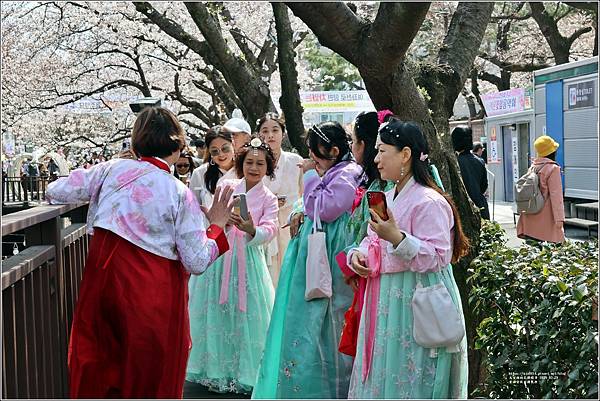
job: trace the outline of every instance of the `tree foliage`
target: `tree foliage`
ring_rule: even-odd
[[[302,52],[302,57],[306,62],[311,75],[312,81],[308,87],[313,90],[364,90],[362,83],[362,79],[357,68],[335,52],[319,44],[317,38],[311,35],[305,42]]]

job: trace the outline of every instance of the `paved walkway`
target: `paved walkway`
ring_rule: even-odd
[[[516,209],[514,203],[508,202],[497,202],[495,204],[489,203],[490,215],[494,221],[498,222],[505,231],[508,239],[507,246],[515,248],[520,247],[525,241],[517,237],[517,233],[515,221],[513,218],[513,214]],[[565,226],[565,234],[568,239],[576,241],[583,241],[588,240],[588,234],[586,229],[568,226]],[[516,221],[518,221],[518,216],[516,216]]]

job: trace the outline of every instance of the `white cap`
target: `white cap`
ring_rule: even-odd
[[[242,114],[239,109],[235,109],[232,114],[233,118],[229,119],[222,127],[231,132],[244,132],[251,135],[251,128],[248,122],[247,122],[242,118]]]

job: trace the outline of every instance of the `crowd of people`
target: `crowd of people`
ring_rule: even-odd
[[[463,232],[455,204],[446,194],[429,154],[429,145],[419,126],[388,111],[359,113],[349,133],[337,122],[318,123],[306,131],[309,159],[281,149],[286,132],[285,119],[274,113],[266,113],[253,128],[239,115],[209,130],[202,142],[191,143],[199,152],[195,156],[176,117],[165,108],[147,107],[136,117],[129,154],[76,171],[50,185],[46,194],[50,203],[89,202],[88,231],[93,234],[72,327],[69,360],[71,398],[181,398],[185,380],[202,384],[213,391],[251,394],[254,399],[307,398],[467,398],[467,352],[465,335],[425,345],[412,326],[418,312],[412,302],[418,288],[444,288],[459,319],[454,324],[465,330],[460,297],[451,266],[468,252],[469,240]],[[485,219],[490,217],[481,197],[487,188],[480,173],[484,165],[472,152],[471,132],[463,128],[451,134],[459,159],[467,191]],[[311,273],[317,260],[317,278]]]

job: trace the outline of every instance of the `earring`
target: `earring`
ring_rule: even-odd
[[[215,164],[213,159],[211,158],[209,162],[210,165],[214,166]]]
[[[400,175],[402,178],[405,174],[405,170],[404,167],[401,167],[400,171]]]

